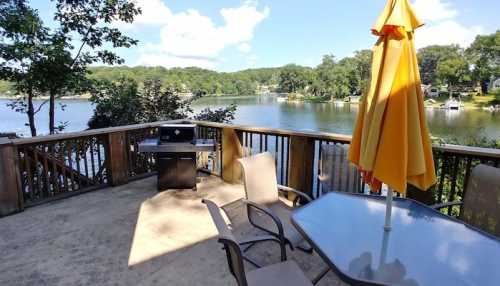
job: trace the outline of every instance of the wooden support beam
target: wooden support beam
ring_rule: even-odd
[[[108,133],[108,153],[109,157],[108,164],[110,175],[109,179],[111,185],[115,186],[125,184],[128,182],[129,178],[128,146],[126,140],[126,132],[116,132],[114,133]]]
[[[0,217],[18,212],[23,210],[23,206],[22,187],[20,177],[18,160],[17,155],[17,147],[10,145],[0,145]]]
[[[229,128],[222,128],[222,178],[225,182],[234,183],[241,182],[242,171],[240,163],[236,160],[243,157],[243,151],[241,133],[237,133],[235,129]]]
[[[288,186],[303,192],[312,196],[314,161],[314,139],[300,136],[291,136],[290,139],[289,155],[288,178]],[[292,201],[295,198],[289,197]]]

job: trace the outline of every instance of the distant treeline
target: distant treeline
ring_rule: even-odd
[[[90,68],[91,74],[88,76],[93,79],[102,80],[116,81],[122,78],[130,78],[140,83],[150,80],[159,80],[165,86],[169,86],[180,92],[188,92],[205,94],[210,95],[251,95],[256,93],[263,86],[271,86],[276,85],[281,68],[267,68],[251,69],[235,72],[218,72],[195,67],[181,68],[145,67],[142,66],[134,67],[118,66],[120,67],[96,67]]]
[[[250,69],[234,72],[219,72],[195,67],[181,68],[145,67],[141,66],[135,67],[120,66],[106,67],[89,67],[89,78],[97,80],[106,80],[115,82],[123,78],[132,79],[139,83],[143,83],[148,80],[159,80],[163,86],[168,86],[179,92],[206,95],[251,95],[264,90],[298,94],[315,97],[326,98],[341,98],[352,95],[360,95],[365,91],[370,76],[371,58],[371,50],[356,51],[351,57],[346,57],[338,60],[332,55],[325,55],[319,65],[314,68],[291,64],[282,67]],[[500,77],[500,31],[489,35],[477,36],[471,46],[465,49],[457,45],[429,46],[418,50],[418,57],[422,83],[436,85],[446,85],[450,87],[469,86],[480,86],[484,94],[488,91],[488,86],[491,80]],[[5,93],[12,88],[10,83],[0,81],[0,93]]]

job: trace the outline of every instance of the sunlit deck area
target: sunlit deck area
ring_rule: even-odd
[[[0,252],[2,256],[0,263],[0,285],[237,285],[228,268],[225,254],[216,238],[217,233],[206,208],[201,202],[201,198],[208,198],[223,206],[237,234],[259,233],[247,221],[245,212],[240,201],[244,194],[242,185],[224,183],[219,177],[203,176],[199,180],[197,193],[189,190],[156,192],[156,177],[151,177],[113,188],[107,188],[38,206],[0,220]],[[324,264],[318,256],[288,250],[289,257],[297,262],[310,278],[316,275]],[[254,246],[249,252],[249,256],[264,265],[279,261],[279,248],[270,242]],[[335,276],[331,272],[317,285],[339,285]],[[247,269],[252,270],[253,266],[246,264]]]

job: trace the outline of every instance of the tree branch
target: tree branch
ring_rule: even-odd
[[[86,44],[87,40],[87,38],[90,32],[93,27],[94,26],[89,26],[85,35],[82,39],[82,43],[77,53],[70,66],[72,69],[77,60],[80,55],[83,48]]]
[[[37,114],[45,104],[49,102],[49,99],[46,100],[40,104],[34,112],[33,114]]]

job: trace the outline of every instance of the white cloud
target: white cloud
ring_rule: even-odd
[[[245,42],[246,43],[243,43],[238,46],[238,50],[243,53],[249,53],[251,50],[251,45]]]
[[[480,26],[463,26],[457,19],[459,13],[452,3],[445,0],[415,0],[412,5],[419,19],[425,22],[425,26],[417,30],[415,36],[416,47],[421,48],[430,45],[442,45],[457,44],[463,47],[466,47],[472,43],[478,34],[484,33],[484,29]]]
[[[162,0],[135,0],[134,3],[141,9],[142,13],[136,16],[133,23],[129,23],[119,22],[115,25],[124,29],[137,29],[142,26],[149,25],[162,25],[168,23],[168,22],[172,16],[172,12],[165,4]]]
[[[483,27],[479,26],[466,27],[453,20],[447,20],[431,25],[425,26],[417,30],[415,37],[416,47],[419,48],[431,45],[440,45],[457,44],[463,47],[469,46],[474,40],[477,35],[484,33]]]
[[[245,2],[242,6],[235,8],[222,8],[220,13],[224,21],[223,25],[217,25],[208,17],[193,9],[172,14],[162,26],[160,33],[160,43],[147,43],[139,58],[138,64],[145,65],[184,66],[194,65],[202,67],[213,67],[215,60],[224,49],[231,46],[237,48],[240,52],[247,53],[251,51],[250,41],[252,40],[256,26],[269,16],[270,10],[268,6],[260,11],[251,3]]]
[[[451,3],[445,1],[439,0],[414,0],[413,7],[418,17],[423,21],[438,21],[453,18],[458,15],[458,10],[454,9]]]
[[[208,58],[185,57],[159,53],[142,53],[139,57],[137,64],[147,66],[162,66],[166,68],[179,67],[192,67],[194,66],[207,69],[212,69],[216,66],[217,62],[216,60]]]

